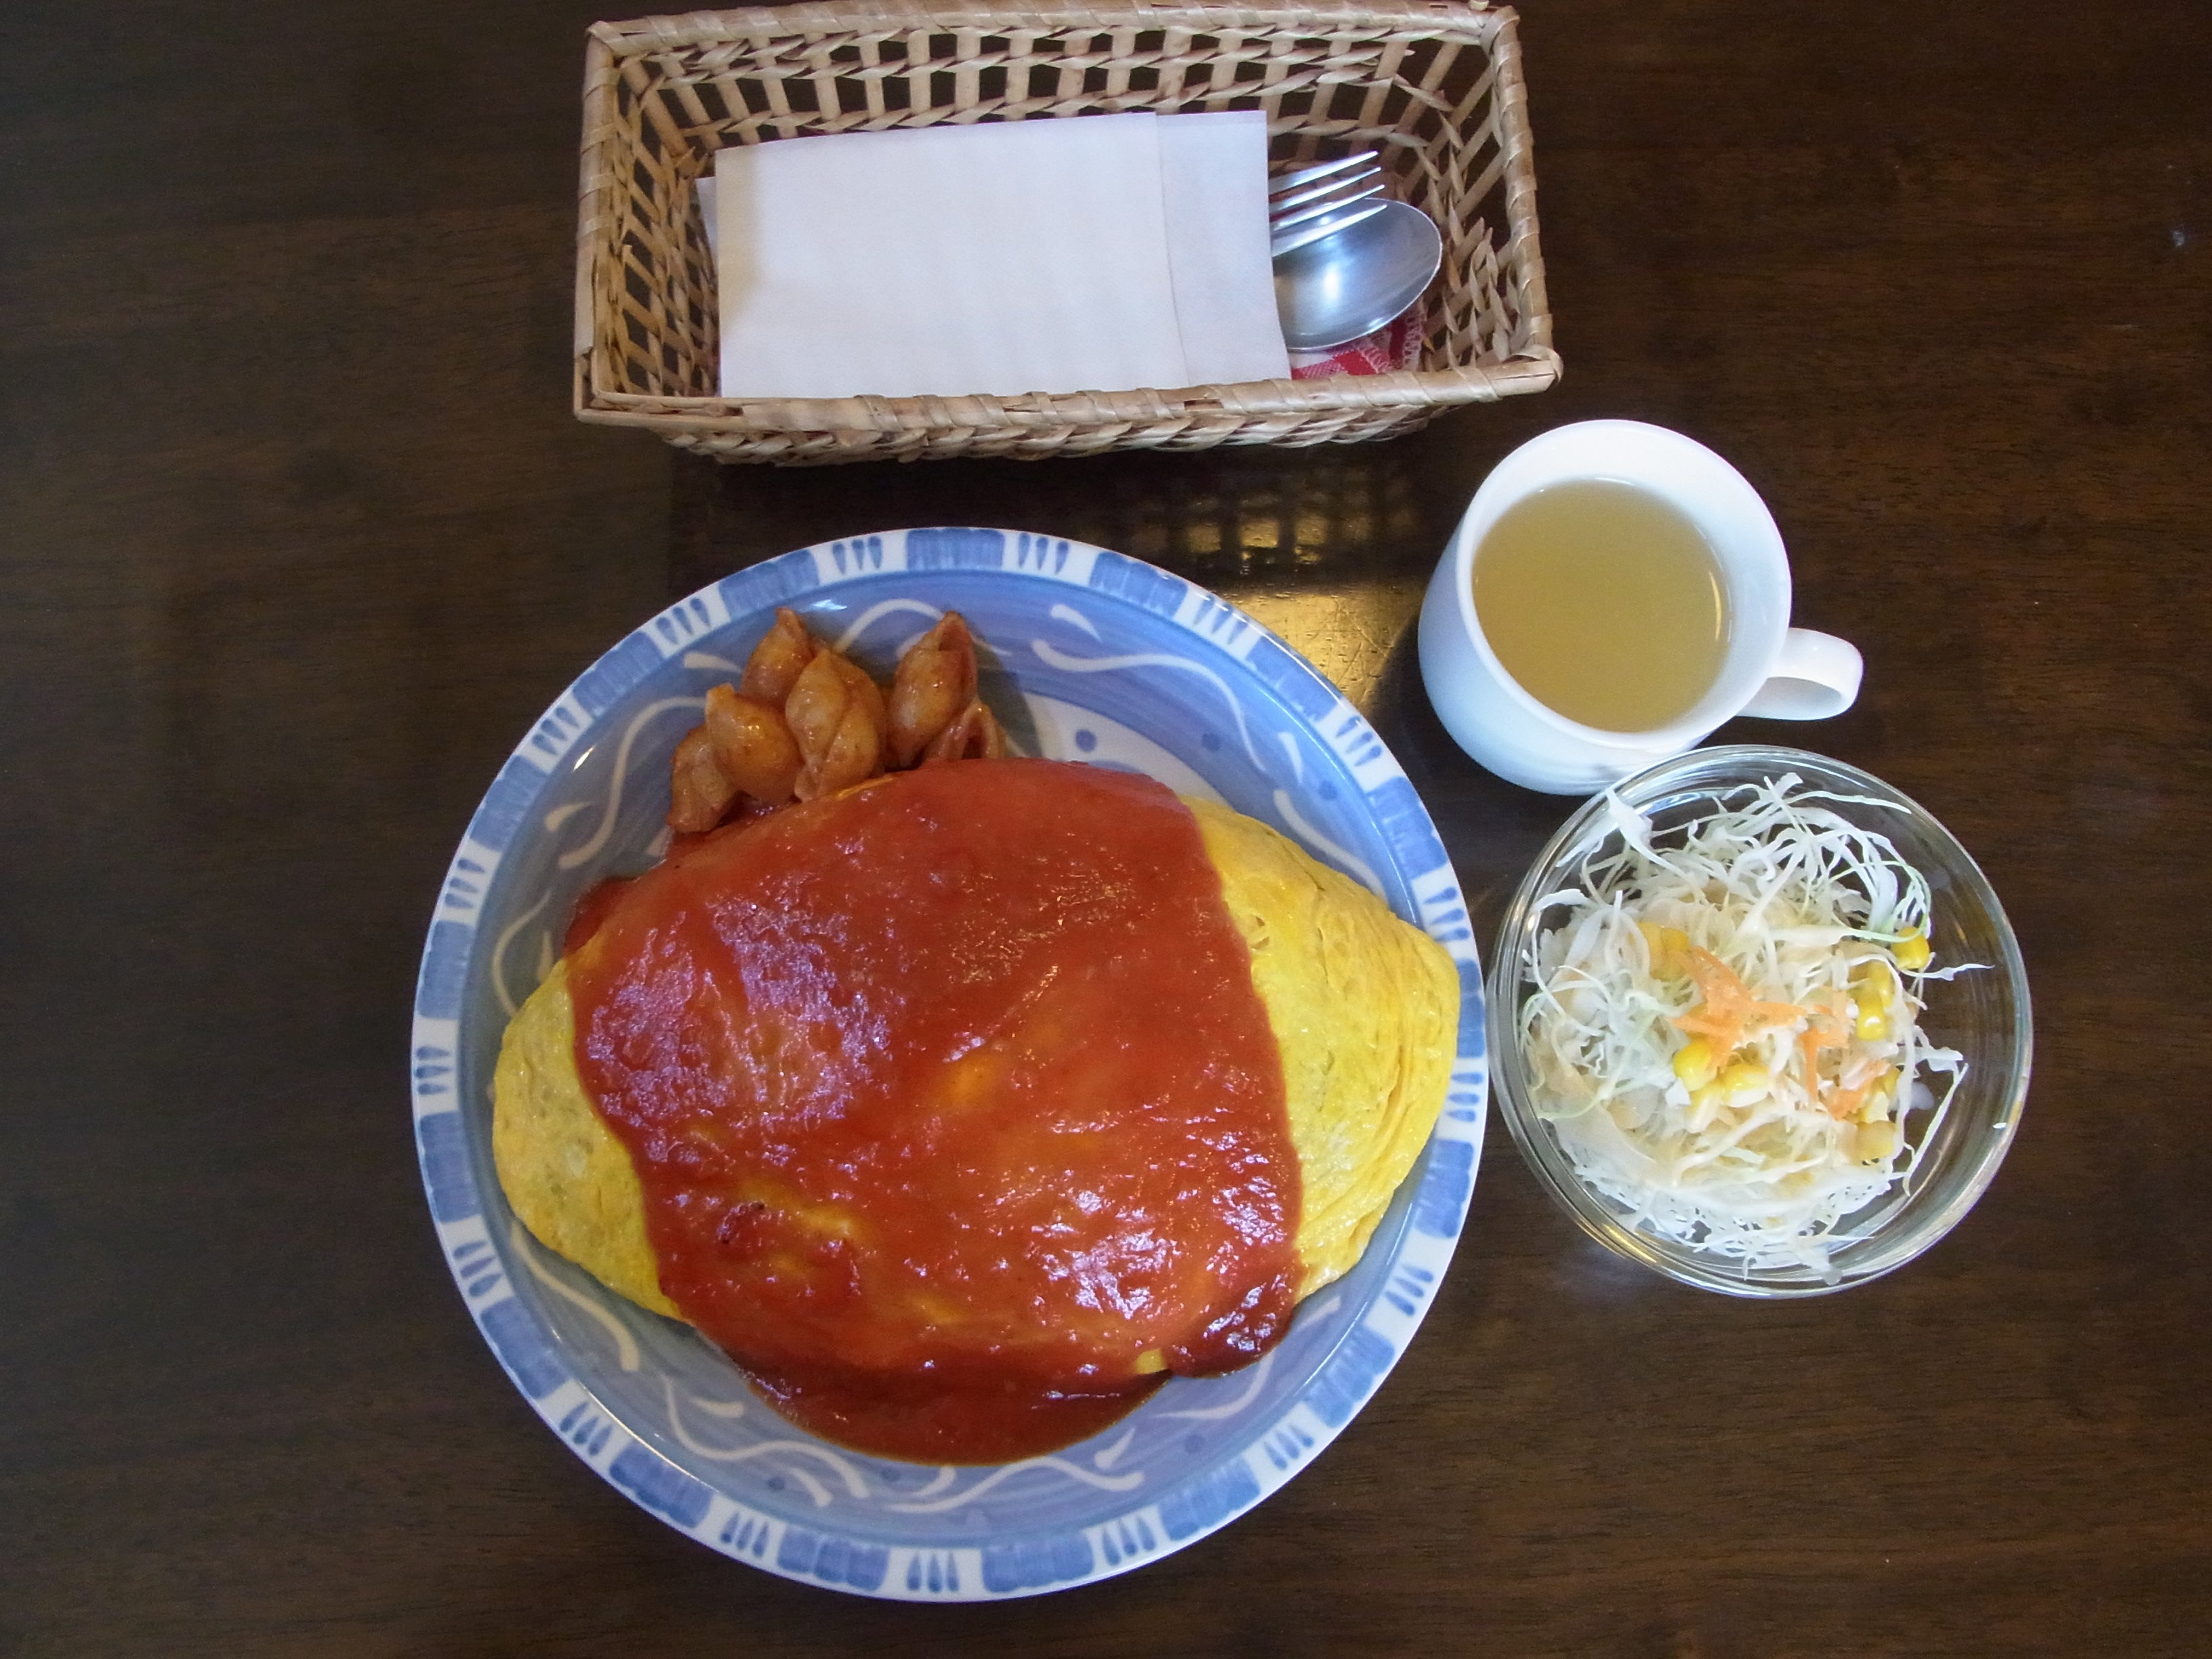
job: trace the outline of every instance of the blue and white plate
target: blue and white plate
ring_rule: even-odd
[[[1128,1570],[1190,1543],[1250,1509],[1311,1461],[1372,1395],[1427,1310],[1465,1218],[1485,1121],[1484,1018],[1478,957],[1452,867],[1418,794],[1364,719],[1297,653],[1219,598],[1136,559],[1066,540],[993,530],[922,528],[800,550],[735,574],[672,606],[607,652],[548,709],[494,780],[452,862],[422,961],[413,1035],[414,1122],[428,1200],[447,1261],[475,1320],[515,1384],[579,1457],[644,1508],[718,1551],[787,1577],[886,1598],[986,1600],[1065,1588]],[[574,902],[595,879],[644,867],[659,850],[672,746],[700,717],[705,690],[735,675],[781,605],[884,679],[903,647],[948,607],[964,613],[982,649],[985,695],[1024,751],[1140,772],[1263,820],[1371,889],[1448,948],[1461,972],[1463,1003],[1451,1092],[1442,1121],[1354,1271],[1302,1307],[1284,1341],[1255,1365],[1219,1378],[1171,1381],[1124,1420],[1061,1453],[997,1466],[928,1468],[856,1454],[799,1431],[757,1401],[736,1368],[686,1326],[640,1310],[537,1244],[514,1220],[493,1173],[489,1091],[506,1021],[552,964]]]

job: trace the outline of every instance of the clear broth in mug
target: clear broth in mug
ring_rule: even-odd
[[[1537,700],[1565,718],[1602,730],[1632,733],[1666,726],[1688,714],[1712,685],[1723,665],[1729,638],[1728,607],[1718,560],[1697,526],[1670,504],[1639,487],[1611,480],[1583,478],[1540,489],[1508,508],[1485,534],[1473,563],[1474,599],[1481,630],[1505,671]]]

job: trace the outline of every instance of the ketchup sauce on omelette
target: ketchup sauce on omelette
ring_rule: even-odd
[[[1167,1371],[1203,1375],[1244,1364],[1281,1335],[1294,1304],[1299,1180],[1277,1048],[1194,818],[1170,792],[1147,779],[1060,763],[1002,759],[933,765],[720,831],[621,889],[569,962],[578,1068],[601,1115],[632,1154],[664,1292],[797,1423],[849,1447],[917,1461],[997,1462],[1069,1444],[1129,1410]]]

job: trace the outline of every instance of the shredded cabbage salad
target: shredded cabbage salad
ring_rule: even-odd
[[[1630,1211],[1629,1224],[1758,1269],[1796,1265],[1829,1273],[1829,1250],[1853,1236],[1839,1225],[1907,1177],[1966,1073],[1961,1054],[1929,1043],[1919,1028],[1923,985],[1978,966],[1934,967],[1929,945],[1929,885],[1884,836],[1847,822],[1834,805],[1891,806],[1876,799],[1807,789],[1795,774],[1713,793],[1711,811],[1656,837],[1646,817],[1609,796],[1613,837],[1576,872],[1580,884],[1540,896],[1536,911],[1564,914],[1531,945],[1520,1024],[1534,1107],[1583,1181]],[[1922,1073],[1948,1074],[1939,1099]]]

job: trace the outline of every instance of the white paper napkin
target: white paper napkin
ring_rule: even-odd
[[[1287,375],[1266,253],[1264,118],[1257,114],[1159,118],[1143,113],[801,138],[724,150],[702,199],[717,253],[724,396],[762,397],[916,396],[1162,388]]]
[[[1157,124],[1174,297],[1190,385],[1286,378],[1290,368],[1275,304],[1267,211],[1267,136],[1265,115],[1257,110],[1158,118]]]

